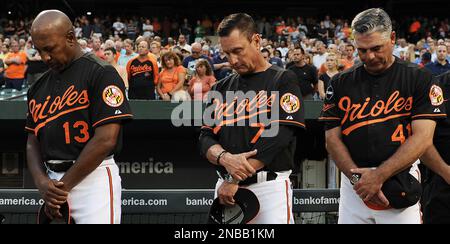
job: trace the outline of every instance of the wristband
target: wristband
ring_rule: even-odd
[[[220,158],[226,153],[228,152],[225,150],[223,150],[218,156],[216,161],[217,165],[221,165],[220,162]]]

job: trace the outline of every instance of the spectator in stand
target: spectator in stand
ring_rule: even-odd
[[[122,38],[126,36],[126,27],[124,23],[122,22],[120,17],[119,17],[115,20],[117,21],[113,23],[113,27],[112,25],[114,32],[113,30],[114,35],[117,35],[121,37]]]
[[[126,70],[127,70],[129,86],[128,94],[130,99],[155,100],[155,87],[159,75],[158,68],[156,60],[149,56],[149,44],[146,40],[139,42],[138,47],[138,56],[132,59],[128,62]]]
[[[430,63],[431,63],[431,59],[432,57],[431,53],[427,52],[426,52],[422,55],[421,62],[417,65],[419,65],[419,67],[423,68]]]
[[[26,65],[27,60],[26,53],[19,50],[19,43],[13,39],[11,42],[11,51],[5,58],[4,62],[7,66],[6,70],[4,75],[6,88],[12,88],[17,90],[21,90],[24,82]]]
[[[191,47],[187,42],[185,35],[181,34],[180,36],[179,34],[178,41],[178,45],[176,46],[179,46],[181,50],[186,49],[190,53],[192,52],[192,48]]]
[[[345,47],[345,57],[344,57],[340,60],[340,64],[343,65],[343,70],[346,70],[352,67],[355,63],[355,47],[351,44],[346,44]]]
[[[5,83],[4,76],[4,64],[3,59],[0,59],[0,90]]]
[[[123,80],[126,88],[128,90],[129,85],[128,82],[128,78],[126,69],[123,67],[118,65],[116,61],[116,57],[118,54],[116,53],[118,53],[114,47],[108,47],[107,49],[106,47],[104,53],[105,57],[105,61],[112,65],[116,70]]]
[[[93,50],[92,50],[97,57],[103,60],[105,60],[105,57],[103,51],[102,52],[101,47],[102,43],[100,38],[95,36],[92,37],[93,46]]]
[[[215,83],[216,83],[216,79],[213,75],[212,69],[208,60],[203,59],[199,59],[195,66],[195,74],[189,82],[189,86],[188,91],[191,96],[193,100],[202,100],[206,98],[207,94]]]
[[[9,20],[8,23],[4,29],[4,33],[5,37],[9,38],[14,35],[15,35],[16,29],[16,27],[13,20]]]
[[[283,63],[281,59],[277,57],[270,57],[270,52],[267,48],[263,48],[261,51],[262,55],[267,62],[273,65],[275,65],[281,68],[284,68]]]
[[[127,34],[128,38],[134,40],[136,37],[138,33],[137,25],[136,24],[133,19],[130,19],[127,24],[126,27]]]
[[[185,18],[184,17],[183,22],[180,26],[180,28],[179,33],[180,33],[185,37],[187,42],[189,43],[191,42],[191,38],[192,28],[187,18]]]
[[[317,52],[313,57],[313,62],[314,66],[318,69],[320,68],[322,64],[326,62],[326,58],[327,54],[326,51],[326,47],[324,43],[320,41],[318,41],[315,46],[317,50]]]
[[[0,56],[0,60],[1,58],[4,62],[6,56],[9,54],[9,45],[7,43],[3,42],[3,44],[1,45]]]
[[[100,22],[99,18],[94,18],[94,25],[93,23],[92,29],[93,35],[98,36],[96,37],[102,38],[102,37],[106,38],[104,34],[104,32],[102,24]]]
[[[318,90],[319,96],[321,100],[325,100],[324,99],[326,95],[326,90],[329,86],[330,84],[329,82],[333,76],[340,72],[338,70],[338,65],[339,63],[336,54],[332,53],[330,53],[327,57],[326,63],[327,69],[324,73],[320,75],[318,83]]]
[[[116,58],[118,59],[120,56],[121,55],[125,53],[125,50],[123,48],[123,42],[120,40],[118,40],[114,42],[114,47],[116,51],[120,54],[119,57]],[[116,60],[117,63],[118,60]]]
[[[79,39],[78,42],[80,45],[80,46],[84,53],[87,53],[92,51],[92,49],[88,47],[88,45],[87,41],[83,39]]]
[[[194,30],[195,39],[195,42],[199,42],[204,38],[206,34],[206,30],[201,23],[201,21],[199,20],[197,20],[196,26]]]
[[[203,59],[207,60],[210,64],[211,67],[213,67],[213,64],[211,60],[206,56],[201,54],[202,50],[202,47],[200,43],[195,43],[193,44],[192,45],[192,54],[184,59],[183,62],[183,66],[189,70],[187,71],[191,74],[193,74],[195,71],[196,64],[199,59]]]
[[[152,41],[150,45],[150,50],[152,54],[153,54],[157,61],[159,69],[161,69],[161,43],[156,41]]]
[[[228,76],[232,71],[232,69],[227,57],[220,45],[219,46],[219,52],[215,54],[213,59],[214,75],[218,81]]]
[[[31,85],[40,78],[41,75],[48,70],[48,66],[43,62],[41,57],[39,53],[33,46],[31,37],[30,37],[27,42],[25,51],[27,58],[26,78],[27,80],[28,85]]]
[[[186,72],[185,68],[181,64],[181,62],[178,56],[173,51],[169,51],[162,54],[161,58],[162,70],[159,76],[157,86],[157,92],[162,100],[166,101],[170,101],[175,93],[183,88],[185,82]]]
[[[81,28],[82,28],[82,37],[88,39],[90,39],[92,37],[93,31],[93,26],[92,26],[87,18],[84,18],[82,21],[83,24]]]
[[[318,79],[318,73],[316,68],[306,63],[304,57],[305,53],[302,47],[298,47],[294,49],[292,57],[294,64],[288,69],[294,71],[297,77],[298,84],[301,90],[302,95],[304,100],[312,100],[314,94],[317,89]]]
[[[153,27],[155,35],[156,37],[156,35],[160,35],[161,33],[161,25],[157,17],[153,17],[152,22]]]
[[[126,67],[127,63],[132,59],[136,57],[138,55],[134,52],[133,47],[134,45],[132,40],[129,39],[125,39],[127,40],[124,40],[124,45],[125,53],[119,57],[118,62],[117,62],[119,66]]]
[[[211,49],[209,45],[206,44],[202,46],[202,50],[201,54],[207,57],[211,60]]]
[[[147,38],[155,36],[154,35],[154,29],[149,18],[146,18],[145,22],[142,25],[143,36]]]
[[[165,47],[166,49],[172,51],[173,47],[175,46],[175,42],[173,38],[172,37],[168,37],[167,40],[167,45]]]
[[[450,70],[450,65],[448,61],[447,60],[447,47],[443,44],[439,45],[438,45],[436,50],[437,54],[437,60],[434,62],[428,64],[424,67],[426,68],[432,72],[435,76],[442,74]]]

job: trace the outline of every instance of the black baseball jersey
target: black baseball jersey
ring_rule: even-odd
[[[450,165],[450,149],[449,151],[450,143],[450,118],[448,117],[444,120],[439,120],[436,127],[434,138],[434,143],[436,147],[446,163]],[[444,101],[445,107],[447,112],[450,111],[450,104],[448,101],[448,97],[450,97],[450,71],[438,76],[439,83],[443,91],[445,99]]]
[[[225,99],[228,91],[240,91],[244,93],[253,91],[256,96],[245,99],[237,100],[232,99],[220,101],[216,99],[208,105],[205,111],[213,111],[212,118],[217,120],[217,124],[202,127],[200,138],[203,155],[213,145],[218,143],[226,150],[233,154],[237,154],[257,149],[258,153],[255,158],[263,162],[267,170],[276,171],[292,170],[293,159],[295,150],[295,137],[288,131],[297,127],[304,128],[304,111],[302,98],[295,74],[291,71],[284,71],[278,81],[276,75],[282,69],[272,66],[265,71],[247,75],[232,75],[224,79],[211,89],[220,93]],[[270,140],[270,137],[261,137],[263,131],[271,128],[271,124],[277,121],[280,125],[279,135],[292,135],[284,148],[277,148],[276,142]],[[278,117],[272,116],[276,108],[280,112]],[[258,123],[252,123],[251,118],[258,118]],[[271,118],[265,122],[262,117]],[[275,94],[270,92],[274,90]]]
[[[136,99],[155,100],[155,85],[157,81],[159,72],[158,69],[157,61],[152,58],[148,57],[142,60],[138,56],[128,62],[127,68],[129,87],[128,95],[130,99]]]
[[[26,131],[37,136],[41,149],[43,160],[76,160],[86,144],[94,136],[95,128],[108,123],[131,119],[132,115],[128,102],[125,96],[125,87],[123,82],[114,67],[98,59],[92,54],[86,54],[71,63],[65,70],[58,72],[51,70],[47,71],[28,91],[28,107]],[[118,138],[116,150],[120,147],[122,138]]]
[[[326,98],[320,120],[326,122],[326,130],[341,126],[343,143],[347,146],[352,158],[358,167],[377,167],[384,161],[391,157],[412,133],[411,122],[417,119],[437,119],[446,117],[444,104],[444,97],[441,89],[428,71],[419,68],[415,65],[397,59],[382,75],[371,75],[367,72],[362,64],[357,65],[348,70],[333,77],[331,83],[326,92]]]
[[[302,95],[304,96],[309,95],[314,93],[314,86],[316,86],[318,82],[318,72],[316,68],[314,66],[306,64],[305,65],[301,67],[297,66],[295,64],[291,66],[290,65],[289,70],[291,70],[295,73],[297,77],[297,81],[301,89]]]

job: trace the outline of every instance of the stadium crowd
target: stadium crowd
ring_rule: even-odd
[[[124,80],[130,99],[144,99],[179,100],[202,99],[214,83],[233,72],[225,54],[217,43],[215,32],[221,19],[205,17],[194,22],[186,18],[178,20],[167,17],[131,17],[126,18],[106,16],[80,16],[74,20],[74,29],[80,44],[85,52],[92,52],[100,58],[112,64]],[[261,51],[269,63],[295,71],[299,84],[306,99],[323,99],[328,82],[333,75],[352,66],[358,62],[357,53],[352,43],[352,32],[349,20],[329,17],[319,18],[285,18],[280,17],[257,17],[256,21],[259,32],[263,38]],[[397,34],[397,41],[394,55],[401,59],[415,63],[430,70],[437,75],[450,70],[450,25],[448,19],[428,18],[404,18],[394,23]],[[40,58],[39,53],[34,47],[29,33],[32,17],[16,20],[1,18],[0,23],[0,88],[21,90],[32,84],[47,68]]]

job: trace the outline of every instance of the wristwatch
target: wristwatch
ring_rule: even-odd
[[[354,185],[360,180],[361,176],[361,174],[355,173],[353,173],[350,180],[351,184]]]
[[[238,184],[239,182],[239,181],[233,178],[231,174],[228,173],[224,175],[224,180],[229,183],[232,184]]]

